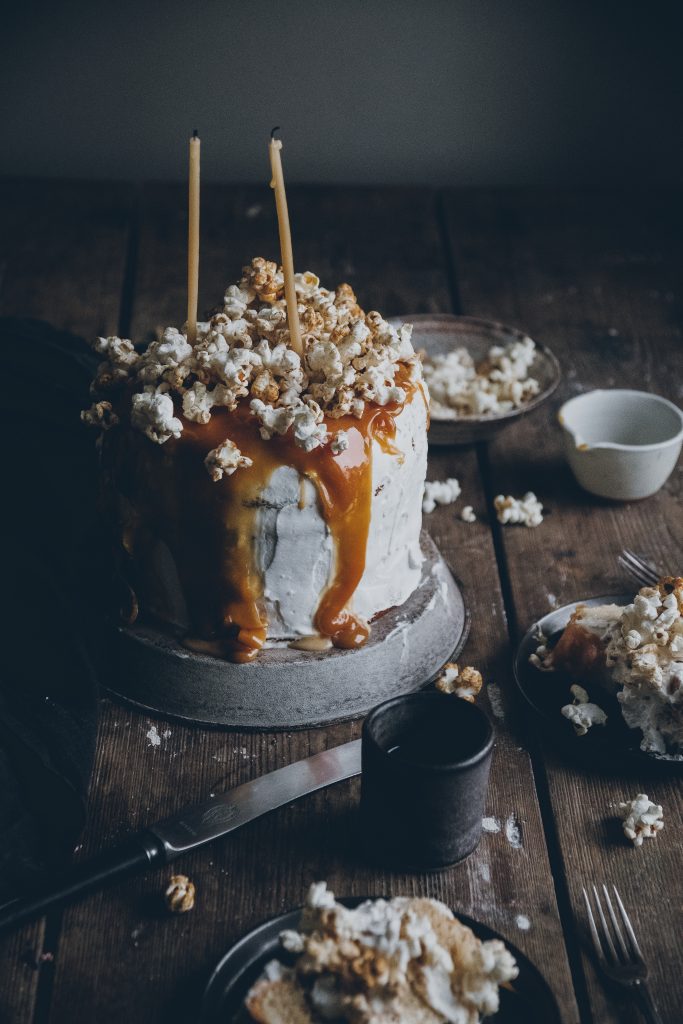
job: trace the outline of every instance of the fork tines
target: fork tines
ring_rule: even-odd
[[[612,886],[615,899],[618,907],[620,919],[629,941],[625,939],[607,887],[603,884],[602,889],[612,929],[608,925],[601,901],[596,887],[592,886],[594,900],[601,925],[602,939],[598,930],[588,894],[584,887],[583,894],[587,910],[591,936],[597,957],[603,968],[637,967],[645,968],[644,960],[628,915],[616,887]],[[621,954],[617,952],[612,936],[613,933]]]
[[[642,585],[652,586],[656,585],[659,580],[659,575],[653,567],[647,563],[639,556],[629,549],[623,549],[618,556],[618,561],[622,568],[638,582]]]

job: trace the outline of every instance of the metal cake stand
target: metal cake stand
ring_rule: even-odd
[[[248,729],[278,730],[312,727],[359,717],[386,699],[419,689],[437,673],[443,664],[462,650],[470,624],[461,589],[428,534],[422,531],[421,545],[425,560],[419,586],[402,606],[390,610],[373,623],[371,636],[365,646],[356,650],[331,649],[325,652],[305,652],[282,645],[264,648],[252,663],[236,664],[185,649],[173,636],[152,625],[116,628],[115,656],[118,663],[112,693],[141,708],[165,716],[208,725]]]

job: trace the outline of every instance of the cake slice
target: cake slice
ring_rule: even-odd
[[[333,1019],[341,1024],[478,1024],[482,1017],[499,1010],[499,986],[518,976],[515,961],[501,940],[482,942],[444,904],[432,899],[401,898],[367,901],[352,909],[337,903],[324,882],[311,886],[298,932],[282,932],[281,943],[287,951],[298,955],[292,969],[272,961],[248,994],[244,1005],[253,1020],[263,1024],[316,1024]]]
[[[626,725],[642,732],[641,749],[645,752],[683,760],[683,577],[663,577],[656,587],[642,587],[630,605],[578,606],[552,651],[543,642],[530,657],[530,662],[543,671],[562,670],[581,683],[593,683],[616,694]]]
[[[562,670],[582,681],[609,685],[609,674],[607,670],[606,651],[611,631],[622,615],[623,607],[615,604],[591,606],[581,604],[576,608],[556,645],[550,652],[545,645],[541,645],[532,657],[532,663],[543,670]]]
[[[245,1003],[245,1007],[252,1019],[260,1024],[314,1024],[315,1020],[307,1004],[304,990],[298,985],[295,973],[282,967],[278,961],[272,961],[266,968],[263,977],[250,989]]]

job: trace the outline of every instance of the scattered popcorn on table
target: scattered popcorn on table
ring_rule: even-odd
[[[454,695],[469,702],[474,703],[475,698],[481,690],[483,685],[483,679],[481,673],[471,666],[465,666],[461,671],[456,663],[450,662],[445,664],[440,675],[436,681],[435,686],[440,692]]]
[[[623,802],[618,805],[618,810],[623,820],[623,829],[625,834],[633,843],[637,847],[642,845],[644,838],[654,838],[664,826],[662,806],[651,803],[647,795],[640,793],[634,799],[627,802]]]
[[[430,412],[434,419],[456,419],[462,416],[498,415],[522,406],[540,392],[539,382],[527,375],[535,355],[535,345],[531,339],[526,337],[502,347],[493,345],[483,363],[477,367],[467,349],[460,348],[445,354],[423,357],[424,376],[430,390]]]
[[[541,503],[533,492],[528,492],[520,499],[510,496],[499,495],[493,500],[499,522],[504,525],[509,524],[519,524],[528,527],[535,527],[541,524],[543,520],[543,507]]]
[[[476,515],[472,506],[467,504],[461,511],[460,516],[461,520],[467,523],[472,523],[476,521]]]
[[[196,891],[194,885],[186,875],[175,875],[170,878],[170,881],[165,891],[165,898],[166,904],[169,910],[174,913],[184,913],[194,908]]]
[[[446,505],[455,502],[461,493],[461,488],[459,482],[456,478],[449,478],[443,481],[425,481],[422,509],[425,514],[433,512],[437,505]]]

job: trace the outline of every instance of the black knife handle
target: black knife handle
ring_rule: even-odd
[[[35,893],[18,899],[0,908],[0,936],[51,910],[58,908],[104,886],[143,871],[155,865],[164,863],[166,859],[162,842],[149,832],[142,832],[134,836],[124,845],[105,851],[91,860],[71,867],[62,876],[52,879]]]

